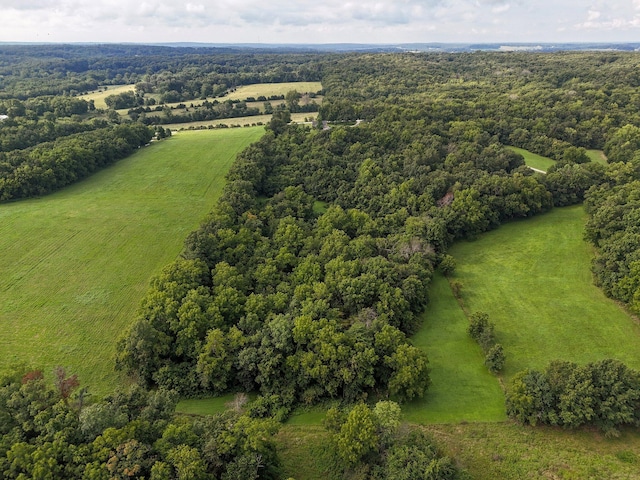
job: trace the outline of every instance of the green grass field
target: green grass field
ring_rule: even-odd
[[[508,377],[525,368],[544,368],[552,359],[563,359],[583,363],[611,357],[625,362],[633,368],[640,369],[640,325],[618,305],[606,297],[592,282],[590,263],[593,253],[591,247],[582,240],[585,216],[582,206],[553,209],[550,213],[526,220],[507,224],[494,231],[484,234],[474,241],[456,243],[449,252],[457,259],[456,279],[463,283],[462,297],[469,311],[486,311],[496,326],[497,340],[504,345],[507,360],[504,374]]]
[[[94,100],[94,104],[96,108],[103,109],[107,109],[107,106],[104,100],[107,96],[119,94],[128,91],[134,91],[135,85],[133,84],[126,85],[122,85],[102,87],[102,91],[91,92],[84,95],[78,97],[88,101],[90,100]]]
[[[524,149],[516,147],[508,146],[506,148],[522,155],[524,158],[526,165],[535,169],[545,172],[547,171],[549,167],[556,163],[555,161],[547,157],[544,157]]]
[[[278,95],[285,95],[290,91],[294,90],[300,93],[315,93],[323,89],[320,82],[284,82],[282,83],[267,83],[247,85],[238,87],[235,91],[229,92],[227,96],[223,97],[225,99],[240,100],[244,100],[250,97],[258,98],[260,96],[268,97]]]
[[[507,422],[497,423],[480,423],[429,425],[422,428],[433,438],[435,443],[444,453],[453,457],[460,468],[464,469],[474,480],[568,479],[619,480],[640,479],[640,433],[631,429],[625,430],[619,438],[608,439],[598,432],[590,430],[575,431],[546,427],[525,427]],[[276,437],[278,452],[282,462],[283,478],[291,477],[300,480],[338,480],[343,478],[331,457],[327,432],[320,426],[284,425]]]
[[[0,290],[2,297],[0,304],[0,367],[20,360],[44,368],[45,373],[60,364],[79,376],[81,384],[88,385],[93,393],[103,394],[122,384],[125,379],[112,370],[115,340],[131,321],[152,276],[179,254],[184,239],[212,207],[222,188],[225,174],[238,152],[265,133],[262,127],[251,128],[208,131],[182,132],[164,141],[156,143],[81,182],[46,197],[0,205]]]
[[[593,162],[600,163],[605,165],[608,164],[607,158],[603,151],[601,150],[587,150],[587,155],[590,159]]]
[[[229,126],[234,125],[238,125],[242,126],[260,123],[265,124],[271,120],[272,115],[257,115],[255,116],[241,117],[215,120],[184,123],[167,124],[162,126],[176,131],[183,130],[187,130],[192,127],[197,128],[220,125],[220,124]],[[291,114],[292,121],[296,123],[303,123],[305,119],[314,118],[318,115],[315,111],[308,113],[297,113]]]
[[[416,400],[403,406],[403,415],[406,420],[417,423],[438,423],[468,421],[500,421],[505,419],[504,395],[496,377],[490,374],[484,365],[484,357],[480,348],[467,334],[468,320],[453,295],[446,279],[437,273],[430,288],[431,301],[424,315],[422,328],[412,338],[413,344],[424,349],[427,353],[430,361],[432,385],[423,399]]]
[[[640,433],[631,429],[625,430],[619,438],[609,439],[594,430],[569,430],[547,427],[525,427],[510,423],[494,424],[481,423],[461,425],[436,425],[425,427],[433,436],[444,451],[455,458],[474,480],[519,479],[592,479],[604,480],[640,478]]]
[[[253,84],[239,87],[234,91],[222,97],[209,97],[205,101],[212,102],[215,100],[222,103],[226,100],[238,100],[243,101],[250,97],[257,98],[262,95],[266,97],[284,95],[290,91],[294,90],[301,94],[308,93],[315,93],[322,90],[322,86],[320,82],[284,82],[282,83],[275,83]],[[196,108],[202,105],[205,100],[198,99],[167,103],[162,105],[174,108],[181,104],[191,108]],[[105,96],[115,93],[120,93],[128,89],[104,93],[102,97],[100,92],[91,93],[82,97],[88,100],[91,99],[101,98],[103,104]],[[321,104],[323,100],[323,96],[319,96],[314,99],[301,99],[301,105],[313,102]],[[255,102],[247,102],[248,107],[263,109],[264,101],[257,101]],[[273,100],[269,102],[274,108],[278,105],[284,103],[284,100]],[[154,98],[159,102],[160,98],[160,94],[147,94],[145,98]],[[129,109],[121,109],[117,112],[122,115],[126,115]],[[132,90],[134,85],[122,86],[117,88],[128,87]]]

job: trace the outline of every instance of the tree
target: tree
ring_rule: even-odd
[[[341,425],[340,430],[333,438],[340,458],[344,461],[347,466],[353,466],[363,459],[364,456],[376,449],[379,439],[377,433],[375,417],[373,413],[366,404],[360,403],[353,407],[346,417],[345,422]]]
[[[277,136],[283,133],[288,125],[291,121],[291,116],[289,110],[279,110],[272,114],[271,121],[266,125],[267,130],[270,130]]]

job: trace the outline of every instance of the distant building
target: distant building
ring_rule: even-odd
[[[0,122],[5,120],[6,119],[10,118],[7,116],[9,115],[6,115],[0,114]]]

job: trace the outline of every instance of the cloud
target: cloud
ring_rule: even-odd
[[[640,0],[634,0],[632,6],[625,2],[618,2],[611,5],[603,5],[605,8],[592,7],[587,10],[585,20],[574,25],[575,30],[580,31],[588,31],[595,32],[599,31],[628,30],[632,31],[640,28]]]
[[[601,15],[601,12],[593,10],[589,10],[588,12],[587,21],[594,21],[598,19]]]
[[[337,42],[352,41],[364,43],[454,41],[545,41],[572,40],[585,40],[583,32],[606,32],[613,39],[617,36],[614,30],[620,28],[636,38],[640,12],[640,0],[560,0],[540,0],[536,2],[517,0],[272,0],[190,0],[184,3],[173,0],[141,0],[137,2],[121,0],[0,0],[0,8],[3,13],[3,27],[0,31],[0,41],[34,41],[45,32],[52,34],[54,41],[144,41],[149,42],[178,41],[231,42]]]

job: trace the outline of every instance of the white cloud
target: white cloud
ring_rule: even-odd
[[[511,8],[510,4],[503,4],[505,5],[500,5],[493,7],[491,11],[496,14],[498,14],[506,12]]]
[[[0,41],[37,41],[47,34],[51,41],[124,41],[281,42],[358,42],[363,43],[455,41],[503,41],[507,42],[528,41],[636,41],[640,39],[640,0],[591,0],[591,4],[580,0],[541,0],[534,2],[515,0],[327,0],[190,0],[186,3],[170,0],[142,0],[139,4],[126,0],[0,0],[3,22],[0,32]]]
[[[589,10],[588,12],[587,21],[593,21],[597,19],[601,16],[601,12],[593,10]]]

